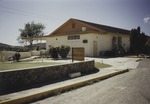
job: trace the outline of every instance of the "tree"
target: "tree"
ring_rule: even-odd
[[[145,33],[142,32],[141,34],[141,28],[139,27],[136,29],[132,29],[131,31],[130,38],[130,42],[131,46],[130,46],[132,54],[133,53],[139,55],[141,53],[145,53],[145,44],[147,40],[147,38],[145,34]]]
[[[17,40],[19,44],[25,45],[26,43],[25,39],[24,41],[21,36],[18,36]]]
[[[33,20],[31,23],[29,23],[25,24],[24,28],[23,29],[19,29],[20,33],[21,31],[20,35],[17,40],[21,43],[25,41],[23,41],[19,39],[25,39],[29,42],[31,47],[32,47],[33,43],[33,37],[43,36],[44,32],[42,31],[46,28],[45,27],[43,24],[39,23],[35,24]]]

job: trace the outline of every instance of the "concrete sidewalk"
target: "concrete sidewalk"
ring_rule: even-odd
[[[18,92],[5,95],[0,96],[0,104],[19,104],[31,101],[47,96],[55,94],[58,94],[65,91],[72,89],[89,84],[95,82],[120,74],[128,71],[128,69],[132,68],[136,68],[138,64],[138,63],[135,58],[133,59],[116,59],[117,61],[110,60],[105,60],[97,59],[96,57],[95,61],[104,61],[102,62],[111,64],[111,61],[113,62],[113,67],[102,69],[98,72],[97,73],[84,76],[79,77],[77,78],[71,79],[56,83],[48,85],[43,86],[38,88],[33,88],[31,89]],[[93,58],[89,58],[86,60],[93,60]],[[118,60],[120,60],[119,64],[118,62],[117,64]]]

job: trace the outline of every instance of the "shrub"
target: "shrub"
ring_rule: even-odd
[[[47,58],[51,57],[50,56],[49,50],[46,50],[45,53],[45,57]]]
[[[59,54],[63,59],[66,58],[67,58],[68,53],[69,55],[70,50],[70,46],[65,45],[61,45],[59,48]]]
[[[113,57],[114,56],[114,52],[112,51],[105,51],[104,54],[104,56]]]

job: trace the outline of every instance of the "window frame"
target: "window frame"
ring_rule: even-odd
[[[118,37],[118,45],[119,47],[122,46],[122,37]]]
[[[79,40],[80,39],[80,35],[70,35],[72,36],[67,36],[67,40]]]

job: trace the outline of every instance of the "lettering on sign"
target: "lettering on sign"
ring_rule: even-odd
[[[84,61],[85,53],[84,52],[84,48],[82,47],[74,47],[76,48],[72,48],[72,63],[74,60],[83,61]]]

